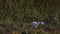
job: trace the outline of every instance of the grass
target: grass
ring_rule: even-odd
[[[9,30],[9,32],[11,32],[12,33],[11,30],[13,31],[13,34],[14,34],[15,31],[17,31],[18,33],[15,34],[21,34],[19,32],[21,32],[22,27],[24,29],[23,32],[24,30],[29,30],[30,27],[31,27],[31,22],[33,22],[33,21],[43,21],[49,23],[42,28],[43,30],[40,30],[41,28],[38,28],[38,34],[59,34],[60,31],[58,32],[56,31],[57,33],[55,33],[51,31],[52,32],[48,31],[46,32],[46,31],[45,32],[43,28],[46,28],[47,29],[47,26],[49,26],[48,29],[50,26],[54,26],[57,30],[60,30],[59,26],[60,26],[60,0],[46,0],[44,1],[44,0],[38,0],[36,1],[36,0],[11,0],[10,2],[9,0],[4,1],[4,0],[2,1],[2,0],[0,0],[0,3],[1,5],[0,5],[0,25],[2,24],[6,24],[4,25],[5,27],[0,26],[0,28],[3,28],[1,29],[2,31],[5,30],[4,33],[6,30]],[[33,34],[34,32],[31,32],[31,34]],[[35,33],[37,32],[36,30]],[[53,28],[50,28],[53,29]],[[12,3],[10,4],[10,3]],[[52,24],[50,25],[50,24]],[[8,28],[8,27],[10,27]],[[1,32],[0,33],[1,34]],[[53,24],[53,25],[52,25]],[[30,26],[30,27],[29,27]],[[24,27],[25,27],[25,28]],[[26,27],[27,27],[27,28]],[[7,31],[8,32],[8,31]],[[30,31],[29,31],[30,32]],[[6,34],[6,33],[5,34]]]

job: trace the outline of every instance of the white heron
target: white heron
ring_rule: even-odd
[[[36,28],[41,25],[44,25],[44,22],[32,22],[32,28]]]

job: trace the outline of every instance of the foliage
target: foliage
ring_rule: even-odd
[[[30,26],[31,29],[31,22],[33,22],[33,21],[39,21],[40,22],[40,21],[44,21],[46,23],[45,26],[44,25],[42,29],[43,29],[43,31],[47,31],[48,32],[48,31],[51,31],[52,32],[52,31],[55,32],[56,31],[57,32],[57,29],[59,31],[60,30],[60,0],[0,0],[0,27],[2,27],[1,24],[5,24],[4,27],[6,25],[7,27],[5,27],[7,29],[8,26],[10,31],[12,30],[17,30],[19,33],[21,29],[29,29],[29,27],[28,28],[26,28],[27,27],[27,25]],[[41,28],[38,28],[38,29],[41,29]],[[23,25],[24,23],[25,25]],[[12,27],[11,25],[13,25]],[[22,27],[20,27],[21,25]],[[53,34],[55,34],[54,32]],[[16,29],[13,28],[16,28]],[[26,23],[28,23],[26,24]],[[23,26],[22,25],[23,25]],[[54,27],[54,28],[53,28]],[[54,30],[54,31],[53,31]],[[42,31],[41,31],[42,32]],[[46,32],[45,32],[46,33]],[[49,32],[50,33],[50,32]],[[52,33],[51,33],[52,34]]]

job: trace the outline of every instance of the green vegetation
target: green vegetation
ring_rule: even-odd
[[[60,34],[59,31],[60,33],[60,0],[0,0],[0,30],[0,34],[12,34],[12,30],[14,33],[14,31],[21,32],[23,29],[23,31],[26,30],[30,30],[31,26],[31,22],[36,21],[42,21],[48,23],[41,28],[41,26],[39,29],[38,27],[39,31],[38,34]],[[1,33],[2,31],[5,33]],[[43,29],[41,31],[40,30],[41,29]],[[29,31],[30,32],[33,30]],[[33,34],[33,32],[31,33]],[[7,32],[6,33],[6,31],[7,31]],[[43,33],[43,31],[44,31],[44,32]],[[19,32],[19,34],[20,34],[20,33]]]

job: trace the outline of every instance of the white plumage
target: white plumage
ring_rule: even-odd
[[[36,28],[41,25],[44,25],[44,22],[32,22],[32,28]]]

